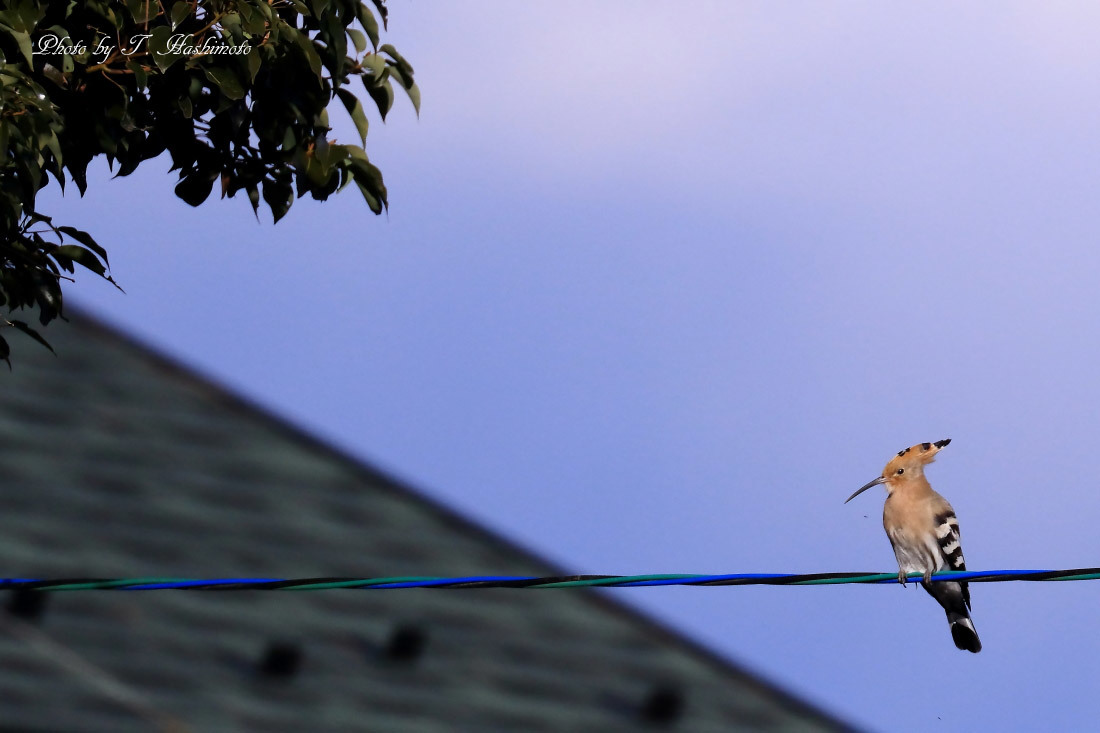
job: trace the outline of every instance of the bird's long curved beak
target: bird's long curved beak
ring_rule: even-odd
[[[863,492],[877,485],[881,484],[885,481],[885,477],[879,476],[856,491],[844,502],[845,504]]]

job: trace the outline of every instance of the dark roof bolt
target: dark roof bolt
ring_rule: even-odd
[[[294,643],[278,642],[271,642],[267,647],[259,666],[259,671],[267,677],[283,679],[290,679],[296,675],[301,665],[303,654],[300,646]]]
[[[664,725],[673,725],[682,717],[684,705],[684,697],[680,690],[671,686],[657,686],[652,689],[643,703],[642,712],[643,719],[649,722]]]
[[[44,613],[48,592],[23,589],[16,589],[11,594],[7,607],[7,611],[14,616],[31,621],[38,620]]]
[[[389,660],[406,663],[413,663],[422,656],[427,643],[427,632],[416,626],[407,625],[398,627],[392,633],[386,645],[385,655]]]

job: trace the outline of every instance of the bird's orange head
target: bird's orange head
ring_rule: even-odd
[[[890,494],[900,483],[923,476],[923,467],[934,460],[939,451],[951,443],[949,438],[932,443],[921,443],[902,450],[888,462],[881,475],[859,489],[848,498],[845,503],[861,493],[874,486],[885,483]]]

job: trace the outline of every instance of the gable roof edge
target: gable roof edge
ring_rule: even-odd
[[[402,498],[415,500],[442,522],[463,532],[476,536],[506,552],[518,555],[530,562],[547,568],[549,574],[561,576],[574,574],[503,534],[474,520],[365,460],[317,436],[266,406],[233,390],[202,370],[89,312],[70,303],[66,315],[72,326],[89,330],[134,352],[171,377],[213,394],[226,405],[269,425],[289,440],[341,464],[352,472],[382,489]],[[609,613],[625,618],[703,662],[724,676],[732,678],[786,708],[813,719],[834,731],[853,731],[858,730],[746,667],[729,659],[663,622],[596,589],[576,589]]]

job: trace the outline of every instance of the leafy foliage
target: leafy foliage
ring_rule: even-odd
[[[64,2],[12,1],[0,5],[0,146],[7,153],[0,162],[0,305],[12,311],[36,307],[41,325],[63,315],[61,284],[79,265],[111,282],[106,251],[86,232],[58,224],[35,208],[36,193],[54,179],[64,190],[67,178],[84,194],[88,164],[102,154],[120,176],[167,151],[178,177],[174,193],[193,207],[205,201],[217,185],[222,198],[244,191],[256,216],[263,201],[277,223],[300,196],[322,200],[353,183],[376,215],[388,205],[383,177],[364,152],[369,123],[362,102],[350,88],[356,76],[383,119],[393,104],[395,83],[405,91],[419,113],[420,96],[411,66],[391,44],[380,44],[379,18],[384,29],[388,15],[383,1],[327,0],[71,0]],[[341,144],[329,138],[328,104],[337,98],[355,125],[360,144]],[[48,344],[23,321],[0,319],[0,328],[12,327]],[[0,359],[9,360],[9,345],[0,335]]]

